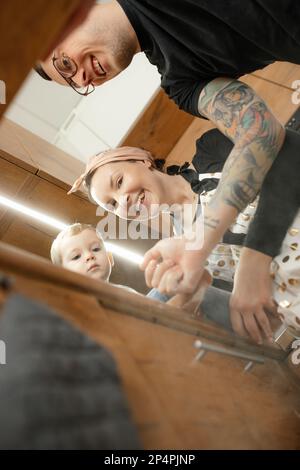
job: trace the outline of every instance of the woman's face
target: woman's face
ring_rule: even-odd
[[[150,163],[141,161],[134,162],[127,161],[123,162],[110,163],[98,168],[92,178],[90,188],[93,199],[101,206],[122,218],[144,220],[156,216],[159,211],[159,205],[162,204],[163,189],[162,174],[157,171],[150,168]]]

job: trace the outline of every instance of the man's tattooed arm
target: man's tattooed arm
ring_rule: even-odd
[[[211,208],[217,208],[224,203],[241,212],[249,202],[253,200],[257,194],[265,177],[280,149],[284,139],[284,129],[272,114],[262,99],[258,97],[248,85],[235,80],[221,78],[211,81],[203,90],[199,99],[199,111],[215,123],[219,130],[232,140],[235,145],[227,160],[223,170],[222,177],[216,193],[211,204]]]
[[[216,192],[210,203],[205,207],[204,216],[205,236],[202,251],[204,256],[208,256],[215,245],[219,242],[226,231],[234,221],[236,217],[257,194],[267,173],[278,153],[284,140],[285,132],[283,127],[275,118],[265,104],[248,85],[235,80],[221,78],[211,81],[202,91],[199,100],[199,112],[215,123],[218,128],[235,144],[224,166],[221,179]]]

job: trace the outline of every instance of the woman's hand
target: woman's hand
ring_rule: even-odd
[[[254,250],[247,248],[243,248],[238,267],[235,276],[234,287],[230,302],[230,314],[232,326],[235,332],[243,337],[248,335],[258,343],[262,344],[262,332],[268,340],[272,342],[273,334],[266,312],[276,313],[277,309],[272,297],[270,270],[270,266],[272,258]]]
[[[203,266],[205,259],[202,254],[201,250],[191,249],[192,245],[195,249],[196,244],[183,238],[166,238],[160,241],[151,249],[145,254],[144,259],[141,265],[141,269],[145,271],[145,279],[148,287],[156,288],[162,293],[170,295],[182,294],[193,295],[199,286],[204,270]]]

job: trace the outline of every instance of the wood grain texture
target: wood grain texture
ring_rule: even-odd
[[[164,91],[160,90],[148,106],[132,129],[122,142],[122,145],[139,147],[144,148],[151,152],[155,158],[166,158],[178,140],[193,120],[192,116],[180,110],[172,100],[170,100]]]
[[[200,363],[192,363],[195,353],[192,342],[186,335],[160,328],[156,325],[146,324],[129,319],[125,322],[121,313],[112,316],[117,331],[122,337],[147,379],[153,394],[159,397],[164,409],[164,417],[172,423],[182,438],[182,448],[226,449],[254,449],[299,448],[300,427],[297,412],[299,405],[297,394],[298,386],[292,384],[285,368],[273,361],[267,361],[263,366],[257,366],[248,374],[242,373],[243,361],[213,353],[208,355]]]
[[[282,86],[288,89],[293,89],[292,85],[295,80],[300,80],[300,65],[298,65],[286,62],[276,62],[268,66],[263,69],[259,70],[252,74],[252,75]]]
[[[22,127],[6,118],[2,118],[0,125],[0,147],[3,157],[9,159],[14,163],[21,166],[24,161],[25,168],[29,170],[32,169],[43,178],[55,183],[67,191],[75,180],[83,171],[85,166],[83,162],[75,158]]]
[[[41,269],[39,278],[34,271],[35,260],[24,269],[21,257],[18,271],[14,262],[7,264],[2,245],[0,252],[0,269],[8,274],[13,273],[15,281],[14,290],[36,299],[47,303],[61,315],[91,337],[111,351],[117,362],[119,372],[133,418],[145,449],[299,449],[300,435],[299,416],[300,404],[299,385],[291,381],[286,366],[282,363],[268,358],[264,365],[258,365],[248,374],[242,372],[245,362],[236,358],[210,353],[199,363],[193,363],[196,351],[193,346],[195,335],[172,329],[172,325],[161,326],[139,318],[125,315],[119,311],[123,307],[122,299],[110,305],[96,302],[95,297],[82,292],[66,276],[65,281],[69,283],[68,287],[58,280],[46,280]],[[162,316],[169,308],[163,304],[158,310]],[[119,289],[114,288],[116,297]],[[128,293],[127,306],[130,297]]]
[[[14,201],[45,214],[50,215],[66,223],[73,223],[76,221],[81,221],[87,223],[96,224],[99,219],[96,215],[96,207],[86,200],[76,195],[67,195],[66,190],[40,177],[36,168],[36,174],[22,168],[22,162],[17,166],[17,159],[13,158],[13,164],[8,158],[8,154],[6,154],[6,159],[0,157],[0,181],[1,189],[0,194]],[[31,219],[19,212],[16,212],[4,206],[0,206],[0,238],[14,245],[48,258],[51,244],[58,232],[57,229],[52,228],[44,224],[38,220]]]
[[[287,355],[276,347],[266,345],[259,347],[250,340],[241,338],[215,326],[210,322],[204,322],[174,307],[146,298],[110,284],[95,280],[64,269],[54,265],[40,257],[0,242],[0,268],[24,276],[28,279],[37,280],[43,280],[51,284],[73,289],[79,292],[92,294],[106,307],[113,308],[132,316],[152,322],[158,322],[163,325],[197,336],[201,336],[221,343],[225,345],[237,347],[245,351],[281,360]]]

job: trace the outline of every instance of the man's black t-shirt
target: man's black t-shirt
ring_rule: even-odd
[[[287,61],[300,64],[300,7],[299,0],[118,0],[135,30],[142,49],[152,64],[156,65],[162,78],[161,84],[169,96],[184,110],[198,116],[198,101],[200,92],[207,83],[220,76],[235,78],[264,67],[274,61]]]

